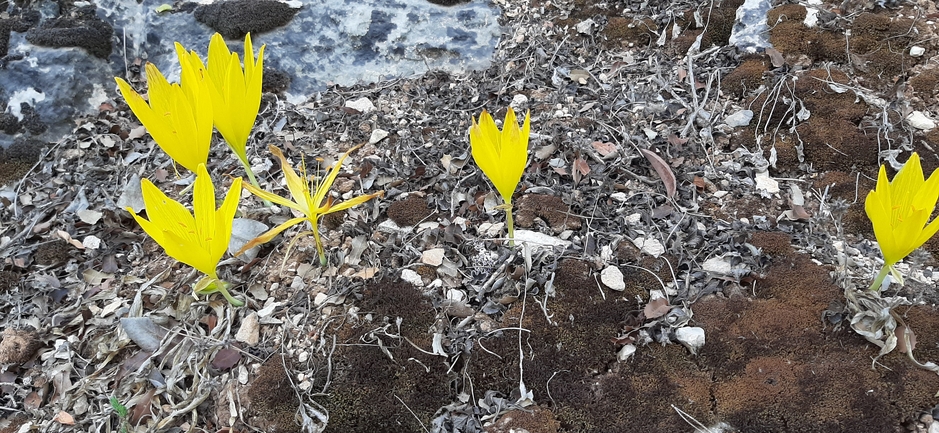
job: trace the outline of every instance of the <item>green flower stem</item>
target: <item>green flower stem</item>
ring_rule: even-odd
[[[511,204],[506,204],[506,221],[508,230],[509,246],[513,247],[515,246],[514,235],[514,223]]]
[[[240,161],[244,168],[251,184],[260,190],[261,188],[251,167],[249,163],[246,158],[242,159],[239,155],[238,160]],[[272,203],[267,200],[263,200],[265,207],[271,207]]]
[[[328,260],[325,254],[324,248],[322,244],[321,238],[319,234],[317,224],[313,223],[312,225],[315,242],[321,266],[326,267],[328,264]]]
[[[874,280],[872,284],[869,289],[869,291],[879,291],[882,285],[884,280],[891,270],[891,266],[885,265],[880,271]]]

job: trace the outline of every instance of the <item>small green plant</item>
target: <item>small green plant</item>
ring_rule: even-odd
[[[128,433],[130,425],[128,420],[129,418],[129,412],[125,406],[119,402],[118,398],[111,396],[109,400],[111,406],[114,410],[116,414],[120,417],[120,433]]]

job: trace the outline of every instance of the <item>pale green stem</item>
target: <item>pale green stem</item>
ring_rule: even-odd
[[[872,284],[869,288],[869,291],[879,291],[882,285],[884,280],[891,270],[891,266],[887,265],[884,265],[874,280]]]
[[[316,220],[319,216],[317,215],[311,220],[311,224],[314,236],[316,246],[321,266],[326,267],[328,263],[318,230],[318,226]]]
[[[506,204],[506,219],[508,231],[509,244],[510,248],[515,246],[514,235],[514,223],[511,204]]]
[[[243,159],[239,156],[236,155],[238,159],[243,166],[245,170],[251,184],[260,190],[261,188],[257,180],[255,175],[252,170],[250,164],[247,159]],[[267,200],[263,200],[265,207],[271,207],[272,203]]]

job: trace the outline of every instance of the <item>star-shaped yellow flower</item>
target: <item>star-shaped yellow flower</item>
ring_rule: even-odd
[[[530,132],[530,116],[527,112],[523,125],[520,129],[513,108],[508,108],[503,124],[503,130],[499,130],[490,114],[485,110],[481,113],[478,125],[474,118],[470,131],[470,138],[472,154],[476,163],[493,184],[505,202],[504,207],[507,213],[507,224],[509,233],[510,245],[514,245],[514,225],[512,217],[512,196],[520,180],[527,162],[528,143]]]
[[[170,84],[156,66],[150,63],[145,66],[148,83],[149,104],[121,78],[115,78],[120,91],[132,110],[156,142],[172,159],[191,171],[195,172],[198,165],[206,163],[212,136],[213,114],[209,81],[205,70],[192,62],[193,53],[187,53],[183,47],[177,43],[176,50],[181,66],[181,83]]]
[[[235,257],[253,247],[267,242],[288,228],[307,220],[311,227],[320,259],[321,265],[326,266],[327,260],[318,229],[318,219],[323,215],[347,209],[377,197],[383,196],[384,191],[358,196],[333,206],[333,197],[327,197],[328,191],[338,175],[342,164],[349,154],[362,146],[361,144],[350,149],[341,156],[323,180],[319,183],[315,178],[308,182],[305,167],[301,165],[302,177],[293,170],[279,148],[269,145],[270,152],[280,159],[287,186],[293,201],[260,189],[249,184],[244,185],[248,190],[257,196],[267,201],[293,209],[303,214],[303,216],[291,219],[255,238],[242,247],[235,255]]]
[[[865,210],[872,223],[874,232],[885,261],[884,266],[871,288],[873,290],[879,289],[887,273],[892,272],[902,284],[902,279],[892,266],[921,246],[939,231],[939,218],[927,223],[939,199],[939,170],[933,171],[928,180],[924,179],[924,175],[918,154],[914,152],[892,181],[888,181],[885,167],[881,166],[875,190],[869,193],[865,202]]]
[[[219,279],[215,269],[228,247],[232,231],[232,222],[239,202],[242,182],[241,178],[235,178],[220,208],[216,209],[215,190],[204,164],[199,164],[196,170],[197,176],[194,184],[193,199],[193,213],[189,212],[182,204],[168,197],[147,179],[141,180],[141,188],[147,214],[147,219],[135,214],[131,207],[126,208],[148,235],[164,248],[167,255],[204,273],[207,277],[196,284],[196,292],[202,294],[218,291],[233,305],[240,306],[244,303],[235,299],[227,292],[229,284]]]

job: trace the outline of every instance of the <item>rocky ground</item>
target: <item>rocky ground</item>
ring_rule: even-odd
[[[332,160],[354,144],[367,143],[349,158],[334,188],[336,200],[384,189],[385,197],[323,220],[330,266],[320,268],[310,235],[287,247],[296,229],[266,246],[253,261],[225,260],[219,270],[247,306],[233,309],[221,297],[193,298],[194,272],[164,255],[120,206],[143,176],[172,195],[186,185],[119,98],[57,144],[11,147],[2,154],[0,256],[2,431],[68,431],[591,432],[645,431],[842,432],[926,431],[932,428],[939,377],[897,352],[875,360],[879,350],[848,325],[845,294],[868,287],[882,260],[862,205],[882,162],[893,171],[915,150],[929,173],[939,165],[939,129],[928,127],[939,93],[935,3],[923,0],[884,6],[863,2],[776,5],[766,16],[774,51],[743,55],[727,43],[740,0],[709,3],[502,1],[504,36],[491,69],[462,75],[440,73],[326,91],[295,107],[268,93],[249,148],[264,187],[285,194],[277,161],[265,149],[279,145],[294,163]],[[519,235],[538,240],[511,249],[493,190],[470,157],[467,128],[484,107],[501,118],[508,106],[531,111],[530,161],[514,201]],[[939,318],[934,271],[939,244],[935,239],[900,265],[908,284],[888,291],[909,301],[896,309],[918,342],[913,352],[919,361],[939,361]],[[244,193],[239,216],[273,225],[292,217]],[[224,145],[213,147],[209,168],[218,184],[243,173]],[[703,347],[688,340],[699,329],[705,332]]]

